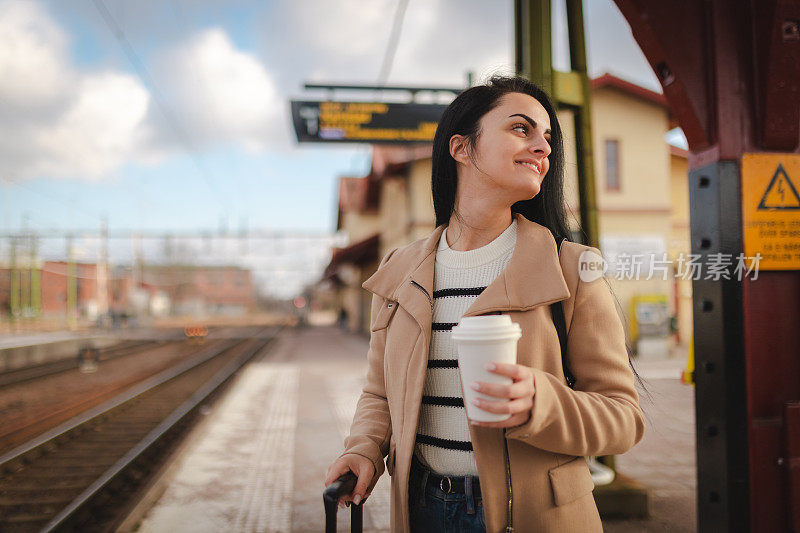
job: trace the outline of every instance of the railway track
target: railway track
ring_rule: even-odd
[[[130,359],[145,357],[149,358],[138,365],[127,365],[128,373],[122,373],[107,365],[113,361],[101,360],[103,378],[95,379],[74,377],[70,379],[58,379],[68,376],[70,372],[59,372],[34,379],[0,388],[0,416],[4,420],[0,427],[0,451],[1,455],[58,425],[117,395],[137,383],[177,362],[158,364],[159,358],[189,358],[200,349],[183,340],[158,343],[148,349],[137,349],[126,354]],[[37,395],[41,398],[43,406],[29,405]],[[117,363],[123,363],[126,358],[121,356],[115,358]],[[108,370],[117,378],[108,379]],[[164,349],[171,350],[170,356],[165,354]],[[215,341],[212,346],[219,346],[220,341]],[[94,376],[100,376],[99,371]]]
[[[123,393],[0,457],[0,532],[55,531],[112,531],[136,501],[139,491],[150,474],[161,465],[198,411],[200,404],[210,400],[246,362],[262,351],[279,332],[279,328],[269,328],[253,339],[227,339],[221,344],[206,348],[192,358],[149,379]]]

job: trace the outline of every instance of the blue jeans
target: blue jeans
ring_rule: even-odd
[[[479,478],[471,476],[466,476],[465,491],[460,493],[456,492],[445,493],[437,484],[427,481],[426,468],[413,456],[409,482],[409,496],[410,528],[413,533],[482,533],[486,531],[482,501],[481,496],[474,496],[471,489],[472,483]]]

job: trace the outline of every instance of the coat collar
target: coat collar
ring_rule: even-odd
[[[549,229],[527,219],[519,213],[512,213],[518,222],[516,246],[506,267],[498,276],[477,298],[463,315],[470,316],[495,311],[525,310],[538,305],[550,303],[568,298],[570,294],[561,269],[556,243]],[[410,312],[422,324],[430,324],[432,317],[432,303],[435,257],[439,240],[447,225],[437,226],[430,236],[400,248],[369,278],[361,286],[382,297],[395,301]]]

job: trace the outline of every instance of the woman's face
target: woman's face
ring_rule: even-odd
[[[474,154],[477,166],[471,173],[480,180],[489,180],[484,185],[500,189],[510,205],[518,201],[531,199],[540,192],[543,179],[549,169],[549,162],[551,130],[550,119],[545,109],[538,100],[529,95],[521,93],[508,93],[502,97],[498,105],[480,119],[480,133],[477,140]]]

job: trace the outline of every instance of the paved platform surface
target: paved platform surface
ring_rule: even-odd
[[[45,332],[12,334],[3,334],[0,338],[0,350],[5,349],[59,342],[67,340],[90,338],[101,336],[96,333],[90,332],[78,332],[59,331],[55,332]]]
[[[647,426],[643,440],[627,453],[615,457],[618,470],[646,485],[651,491],[651,518],[647,520],[604,521],[604,529],[608,532],[688,532],[697,530],[694,387],[680,382],[679,377],[685,362],[679,358],[659,361],[633,362],[644,382],[645,391],[639,385],[640,405],[644,412]]]
[[[97,328],[92,330],[84,331],[60,331],[10,334],[0,334],[0,350],[51,344],[67,341],[76,340],[108,339],[127,340],[143,340],[158,339],[169,340],[175,338],[182,338],[182,332],[179,328],[163,329],[154,328],[104,329]]]
[[[329,464],[340,454],[364,380],[368,339],[364,336],[345,333],[334,327],[312,327],[304,329],[286,329],[270,350],[240,373],[225,396],[210,409],[204,422],[194,430],[178,459],[150,494],[153,502],[131,530],[143,532],[285,532],[318,532],[325,529],[322,502],[323,481]],[[651,520],[604,521],[605,531],[695,531],[696,517],[694,506],[695,490],[693,388],[677,381],[683,362],[679,359],[643,362],[636,365],[651,396],[643,392],[642,405],[647,415],[648,429],[642,443],[617,459],[620,470],[651,487],[653,496]],[[364,531],[389,532],[389,477],[382,475],[365,508]],[[349,531],[349,508],[339,512],[339,531]]]

